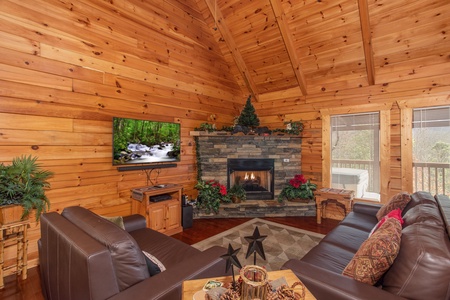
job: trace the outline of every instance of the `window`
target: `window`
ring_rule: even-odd
[[[433,194],[450,194],[450,106],[419,108],[413,109],[412,118],[412,143],[413,191],[428,191]]]
[[[338,188],[349,189],[355,191],[355,197],[360,198],[380,200],[380,112],[368,112],[366,113],[338,115],[332,115],[330,120],[331,124],[331,187]]]
[[[391,120],[390,118],[392,103],[382,102],[384,103],[374,103],[349,107],[341,107],[325,108],[321,109],[322,125],[322,187],[332,187],[332,172],[337,178],[337,185],[342,184],[344,179],[347,179],[336,173],[341,170],[332,169],[341,167],[345,168],[349,168],[348,172],[365,173],[353,175],[355,185],[359,184],[359,179],[366,175],[371,177],[367,179],[367,189],[362,184],[358,193],[357,186],[354,186],[355,193],[363,198],[367,200],[376,201],[383,203],[389,200],[390,196],[389,191],[389,185],[391,176],[390,161],[391,157],[390,148],[390,128]],[[341,155],[345,157],[341,159],[367,160],[366,165],[372,165],[372,170],[353,164],[333,166],[332,160],[334,159],[336,164],[340,159]],[[365,149],[365,156],[359,157],[355,155],[350,157],[349,154],[343,152],[362,152],[347,145],[356,145]],[[354,142],[348,137],[343,137],[344,131],[349,131],[355,133]],[[338,147],[347,147],[342,151],[334,150],[334,154],[332,148],[336,146],[336,142]],[[332,133],[334,129],[338,130],[339,127],[339,141],[336,141],[338,137],[338,132]],[[335,125],[332,125],[332,117],[338,117],[333,121]],[[357,135],[366,135],[367,139],[359,136]],[[332,142],[332,135],[336,139]],[[345,188],[350,188],[347,183]]]

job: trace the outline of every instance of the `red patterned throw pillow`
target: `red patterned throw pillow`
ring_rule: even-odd
[[[399,209],[403,210],[411,199],[411,196],[407,193],[403,192],[395,195],[385,204],[383,205],[377,213],[376,216],[379,222],[385,215],[386,215],[390,212],[395,209]]]
[[[383,223],[389,218],[394,218],[398,220],[399,220],[400,224],[403,225],[404,221],[401,214],[403,214],[402,213],[401,209],[394,209],[381,219],[374,227],[369,235],[369,237],[379,228],[380,228]]]
[[[400,247],[402,227],[399,220],[395,218],[387,218],[383,224],[367,240],[363,242],[358,250],[343,271],[343,275],[353,278],[358,281],[372,285],[376,283],[389,268],[393,263],[399,252]]]

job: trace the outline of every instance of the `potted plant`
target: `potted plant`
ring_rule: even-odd
[[[289,180],[289,184],[284,187],[278,197],[278,201],[281,202],[286,199],[286,200],[291,201],[308,202],[313,199],[314,199],[314,195],[313,191],[317,189],[317,185],[312,183],[308,180],[302,174],[296,174],[293,179]]]
[[[230,196],[232,202],[235,203],[239,203],[246,200],[246,192],[243,186],[238,184],[234,184],[229,190],[228,193]]]
[[[219,208],[221,202],[229,203],[231,201],[225,186],[221,184],[216,180],[211,180],[207,181],[199,180],[195,187],[198,191],[198,199],[197,204],[200,209],[205,210],[208,214],[212,212],[218,213]]]
[[[195,128],[195,130],[202,131],[212,132],[216,131],[216,125],[214,124],[210,124],[206,122],[207,123],[201,123],[199,128]]]
[[[17,157],[13,159],[11,165],[5,165],[0,162],[0,208],[9,208],[15,205],[22,211],[20,218],[22,220],[29,216],[30,212],[36,208],[36,221],[38,221],[41,214],[49,209],[50,203],[45,194],[45,189],[51,187],[47,180],[54,174],[50,171],[41,169],[37,162],[37,157],[30,156]],[[2,217],[2,223],[11,222],[20,220],[5,220],[5,217]]]
[[[304,127],[303,123],[299,121],[294,121],[290,120],[289,122],[285,122],[283,123],[287,126],[286,127],[285,129],[274,129],[274,132],[281,132],[282,134],[285,133],[294,135],[298,135],[303,131]]]

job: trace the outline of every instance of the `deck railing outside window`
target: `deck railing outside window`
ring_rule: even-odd
[[[432,194],[450,194],[450,164],[442,163],[413,163],[413,184],[414,191],[428,191]],[[335,160],[332,167],[342,168],[363,169],[369,171],[369,178],[373,178],[373,170],[374,162],[362,160],[360,161]],[[368,192],[373,190],[373,181],[369,180]]]
[[[445,194],[450,195],[450,106],[439,106],[435,107],[426,107],[413,109],[412,135],[413,181],[413,188],[415,192],[421,190],[428,191],[433,194]]]
[[[413,163],[413,175],[414,191],[428,191],[432,194],[450,194],[450,164],[442,163]]]

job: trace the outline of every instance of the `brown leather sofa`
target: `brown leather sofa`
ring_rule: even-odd
[[[342,275],[344,269],[361,245],[368,237],[369,233],[377,223],[376,214],[381,205],[357,203],[353,206],[353,211],[314,248],[301,259],[291,259],[283,265],[282,269],[292,269],[317,299],[330,300],[365,299],[369,300],[380,299],[384,300],[395,299],[446,300],[450,299],[450,245],[449,234],[450,200],[446,195],[433,196],[426,192],[417,192],[411,195],[411,200],[403,210],[402,215],[404,221],[401,238],[400,250],[393,264],[375,286],[357,281],[352,278]]]
[[[60,214],[53,212],[41,215],[41,238],[38,243],[42,288],[44,297],[51,300],[126,299],[130,300],[149,299],[164,299],[168,300],[181,299],[181,287],[184,280],[228,275],[225,272],[225,260],[219,257],[228,251],[221,247],[212,247],[202,252],[180,241],[146,227],[145,217],[134,215],[123,218],[125,230],[82,207],[68,207]],[[166,270],[151,277],[142,250],[154,255],[164,266]]]

